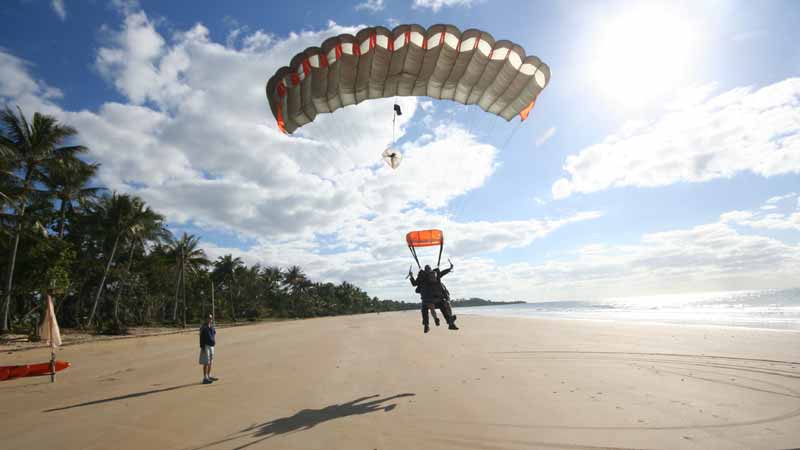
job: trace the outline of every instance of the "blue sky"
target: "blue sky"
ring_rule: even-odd
[[[800,54],[793,46],[800,39],[798,2],[567,2],[428,0],[325,1],[282,5],[263,1],[212,2],[10,0],[0,5],[0,97],[3,103],[52,114],[77,127],[102,169],[98,182],[120,191],[134,192],[167,215],[172,230],[200,234],[211,256],[234,252],[251,263],[299,265],[316,279],[353,281],[379,297],[413,300],[402,276],[411,260],[402,242],[405,231],[420,227],[442,227],[447,239],[446,254],[458,265],[448,286],[455,295],[538,301],[715,290],[795,287],[800,256],[798,199],[800,159]],[[291,139],[279,134],[262,92],[267,79],[295,53],[328,37],[370,25],[392,26],[399,23],[452,23],[462,29],[479,28],[516,42],[551,66],[552,76],[530,119],[519,127],[471,107],[423,98],[404,98],[399,145],[407,160],[394,172],[380,165],[380,152],[391,139],[391,100],[366,102],[319,119]]]

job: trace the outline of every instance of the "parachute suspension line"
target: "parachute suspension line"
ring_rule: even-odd
[[[476,114],[474,110],[473,105],[467,105],[466,112],[468,116],[467,123],[467,129],[470,133],[476,137],[478,137],[478,133],[474,128],[476,120]]]
[[[419,269],[421,269],[421,266],[418,259],[415,249],[412,245],[409,245],[409,248],[415,261],[417,264]]]
[[[333,139],[332,141],[331,137],[329,121],[323,119],[317,127],[319,131],[319,138],[321,139],[320,143],[324,145],[329,147],[338,153],[339,149],[334,145]]]
[[[505,141],[499,151],[503,151],[506,147],[509,144],[516,133],[520,128],[522,124],[522,121],[519,121]]]
[[[485,118],[481,124],[481,134],[485,137],[487,141],[490,140],[490,131],[494,124],[493,120],[493,116],[488,114],[484,114]]]
[[[323,125],[324,135],[325,140],[324,144],[330,147],[334,152],[349,158],[349,156],[346,151],[342,146],[340,142],[337,141],[336,136],[335,130],[332,129],[332,125],[330,120],[325,120]]]
[[[498,123],[501,119],[495,116],[494,115],[491,119],[492,121],[490,129],[488,133],[488,139],[486,139],[490,141],[493,140],[495,131]]]
[[[395,95],[393,102],[393,117],[392,138],[392,149],[393,147],[394,149],[396,140],[395,135],[395,126],[396,120],[398,113],[397,100],[397,96]]]

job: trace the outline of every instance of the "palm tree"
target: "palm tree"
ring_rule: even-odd
[[[113,193],[111,197],[104,197],[96,207],[95,217],[106,240],[113,236],[113,241],[111,252],[108,257],[100,284],[96,292],[91,313],[85,326],[90,326],[94,318],[109,271],[112,265],[120,242],[124,237],[136,234],[151,221],[156,220],[157,215],[149,207],[145,207],[143,200],[135,196]]]
[[[186,327],[186,291],[185,286],[186,272],[195,272],[210,263],[202,249],[198,248],[199,242],[199,237],[188,234],[184,232],[180,239],[172,239],[168,244],[168,252],[174,259],[176,266],[178,277],[176,284],[175,299],[172,321],[177,323],[177,313],[180,287],[183,287],[183,304],[184,308],[182,325]]]
[[[293,265],[284,274],[284,281],[289,287],[292,299],[291,306],[291,313],[294,314],[298,313],[298,306],[297,304],[304,290],[311,286],[311,283],[303,272],[299,266]]]
[[[75,158],[54,160],[47,166],[47,172],[42,181],[49,190],[60,202],[59,208],[58,231],[59,238],[63,239],[67,213],[73,210],[73,202],[77,201],[82,204],[96,196],[103,188],[86,186],[99,168],[99,164],[90,164]]]
[[[276,266],[268,266],[263,269],[261,273],[261,277],[267,296],[267,300],[271,309],[276,310],[283,310],[281,300],[283,296],[282,280],[284,275],[282,269]]]
[[[9,204],[13,201],[9,195],[13,187],[15,179],[12,168],[11,156],[11,152],[5,150],[1,145],[0,147],[0,210],[4,210],[7,204]]]
[[[33,122],[29,123],[20,109],[16,115],[9,107],[0,114],[0,120],[3,128],[0,134],[0,152],[8,159],[14,182],[19,192],[19,196],[11,205],[17,217],[6,282],[6,287],[2,321],[0,325],[0,333],[8,332],[8,320],[13,284],[13,276],[26,209],[34,183],[42,178],[44,166],[52,160],[74,157],[78,154],[86,152],[88,148],[81,146],[61,146],[63,142],[77,135],[77,131],[72,127],[60,124],[54,117],[35,113],[33,117]]]
[[[307,276],[305,275],[300,267],[295,265],[290,267],[284,274],[284,281],[290,288],[291,293],[295,294],[300,292],[307,287],[308,287],[309,283]]]
[[[233,294],[236,283],[236,273],[238,269],[244,266],[243,261],[238,257],[234,258],[230,253],[219,258],[214,264],[213,274],[219,278],[228,287],[229,295],[228,294],[232,318],[235,323],[236,319],[236,314],[234,302],[234,294]]]
[[[166,229],[163,224],[164,217],[148,208],[141,202],[135,202],[131,223],[127,230],[126,237],[128,239],[129,249],[128,264],[125,273],[126,278],[130,277],[132,267],[134,259],[135,248],[140,247],[144,250],[149,242],[159,243],[169,238],[169,233]],[[123,285],[117,290],[117,294],[114,302],[114,320],[119,325],[119,304],[123,289]]]
[[[13,232],[9,232],[16,227],[10,225],[16,217],[15,215],[6,213],[7,210],[11,209],[15,202],[14,195],[18,189],[16,185],[17,178],[13,172],[12,163],[9,152],[4,152],[0,145],[0,218],[3,226],[0,230],[4,235],[13,236]]]

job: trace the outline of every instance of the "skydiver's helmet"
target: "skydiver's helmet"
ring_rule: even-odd
[[[430,272],[431,270],[431,269],[430,265],[426,265],[425,264],[424,269],[426,272]]]

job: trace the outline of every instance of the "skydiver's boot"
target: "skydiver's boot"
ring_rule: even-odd
[[[452,313],[452,309],[447,299],[444,299],[442,306],[442,311],[445,316],[448,320],[448,328],[451,330],[459,330],[455,323],[457,316]]]
[[[456,315],[452,315],[449,324],[448,328],[451,330],[456,330],[460,329],[455,325],[456,318]]]
[[[448,329],[453,330],[458,330],[458,328],[455,324],[455,317],[450,314],[448,310],[443,308],[442,311],[445,316],[445,319],[448,325]]]
[[[428,333],[430,330],[430,328],[428,324],[425,324],[424,327],[424,333]]]

